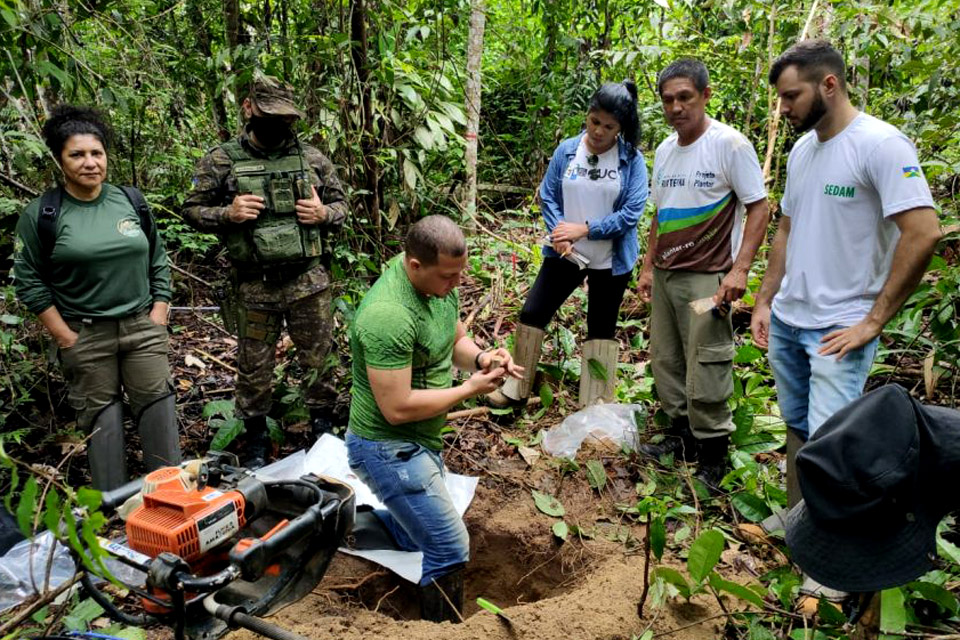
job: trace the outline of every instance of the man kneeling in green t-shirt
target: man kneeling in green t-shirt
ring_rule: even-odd
[[[453,221],[439,214],[423,218],[409,230],[405,243],[405,253],[392,259],[359,306],[349,339],[353,358],[353,384],[349,428],[346,438],[350,466],[388,508],[376,513],[401,549],[422,552],[421,617],[432,621],[460,621],[463,595],[462,569],[469,558],[469,537],[445,487],[441,434],[447,411],[463,400],[497,390],[506,375],[519,377],[522,372],[505,349],[484,352],[474,343],[459,320],[459,300],[457,288],[467,262],[465,237]],[[452,367],[475,372],[462,385],[452,386]]]

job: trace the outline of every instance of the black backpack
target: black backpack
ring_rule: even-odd
[[[40,202],[40,213],[38,219],[38,232],[43,260],[43,264],[49,268],[50,260],[56,241],[56,221],[61,209],[63,193],[62,188],[58,186],[48,190],[42,194]],[[125,186],[120,187],[138,215],[141,229],[148,239],[149,245],[149,255],[152,256],[156,243],[156,230],[153,218],[145,198],[141,191],[135,187]]]

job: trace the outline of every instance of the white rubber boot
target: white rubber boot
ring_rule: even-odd
[[[581,406],[587,406],[598,403],[613,401],[616,387],[619,344],[616,340],[598,339],[585,341],[582,348],[580,386],[579,397]]]
[[[501,388],[486,396],[486,401],[490,406],[501,408],[522,404],[531,394],[536,372],[536,367],[539,361],[543,339],[545,334],[544,330],[527,325],[519,324],[516,331],[513,359],[516,364],[524,368],[521,380],[508,377]]]

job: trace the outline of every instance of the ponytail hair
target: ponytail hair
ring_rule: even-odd
[[[638,94],[636,84],[631,80],[625,80],[620,83],[604,83],[592,96],[589,103],[588,111],[602,110],[612,115],[617,121],[621,129],[620,135],[632,148],[632,152],[637,149],[640,137],[640,126],[637,108],[638,104]]]

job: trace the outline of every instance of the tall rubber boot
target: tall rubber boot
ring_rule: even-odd
[[[516,331],[513,359],[516,364],[524,368],[523,377],[519,379],[508,377],[501,388],[486,396],[486,402],[491,406],[500,408],[519,405],[526,401],[531,393],[536,373],[536,367],[539,361],[543,339],[545,334],[545,330],[523,324],[519,324]]]
[[[244,449],[245,456],[240,464],[250,470],[257,470],[265,465],[272,449],[266,422],[266,416],[257,416],[244,419],[244,427],[247,437]]]
[[[153,401],[141,410],[138,420],[138,430],[141,440],[145,467],[150,471],[167,466],[175,466],[180,464],[182,460],[177,423],[175,394],[172,392]]]
[[[589,406],[597,403],[614,401],[616,387],[619,343],[615,340],[601,339],[593,339],[584,342],[582,350],[579,398],[580,406]]]
[[[96,416],[91,426],[91,435],[87,445],[87,452],[90,468],[93,488],[102,491],[108,491],[119,487],[128,481],[127,475],[122,403],[117,400],[102,409]]]
[[[806,443],[799,433],[788,427],[786,430],[786,478],[787,500],[787,508],[789,509],[795,506],[802,498],[796,467],[796,457],[799,449]]]
[[[433,583],[419,587],[421,614],[421,620],[440,622],[448,621],[454,623],[462,622],[463,602],[463,569],[458,569],[434,580]]]

